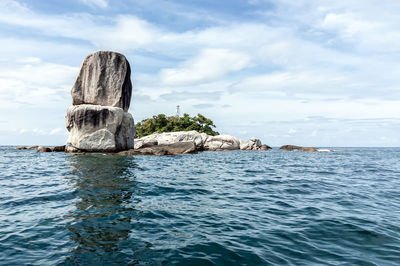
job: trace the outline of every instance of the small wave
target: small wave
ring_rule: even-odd
[[[333,150],[327,149],[317,149],[318,152],[333,152]]]

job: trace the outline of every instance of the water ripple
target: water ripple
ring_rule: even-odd
[[[274,150],[266,152],[205,152],[195,155],[166,156],[162,157],[140,156],[75,155],[60,153],[40,153],[16,150],[12,147],[0,147],[0,265],[132,265],[304,265],[400,265],[400,191],[400,149],[341,148],[332,153],[305,153]]]

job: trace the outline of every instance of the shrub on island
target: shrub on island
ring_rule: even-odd
[[[192,117],[186,113],[182,117],[174,116],[167,116],[164,114],[159,114],[147,119],[143,120],[135,125],[135,138],[139,138],[156,133],[172,132],[183,131],[190,131],[194,130],[200,133],[205,133],[208,135],[215,136],[220,134],[216,131],[214,131],[215,126],[212,120],[200,114]]]

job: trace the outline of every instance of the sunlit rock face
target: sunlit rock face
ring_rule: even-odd
[[[72,88],[71,93],[73,100],[73,105],[89,104],[122,108],[124,111],[128,111],[130,105],[132,90],[132,86],[130,77],[131,73],[130,65],[126,58],[121,54],[113,52],[104,51],[100,51],[89,55],[85,59],[78,75]]]
[[[99,51],[88,56],[84,61],[71,91],[73,101],[73,105],[67,110],[66,121],[66,126],[69,132],[69,136],[66,147],[66,151],[73,152],[79,151],[96,152],[102,151],[109,152],[123,151],[134,148],[134,121],[132,116],[128,111],[130,104],[132,89],[130,77],[130,67],[129,63],[123,55],[118,53],[106,51]]]
[[[240,141],[236,138],[232,136],[228,135],[219,135],[215,136],[209,136],[205,142],[204,145],[204,149],[207,150],[235,150],[240,148]]]

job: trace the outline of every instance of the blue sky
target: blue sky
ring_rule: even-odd
[[[271,146],[290,144],[320,146],[400,146],[400,16],[400,2],[383,0],[339,0],[333,1],[301,0],[171,1],[149,0],[72,0],[68,1],[0,0],[0,145],[23,144],[57,145],[65,143],[68,134],[65,128],[65,112],[71,102],[70,90],[83,59],[96,50],[111,50],[123,53],[132,64],[133,96],[130,111],[137,122],[158,113],[174,114],[176,105],[180,104],[182,112],[193,114],[201,113],[213,119],[219,132],[245,139],[254,136]]]

